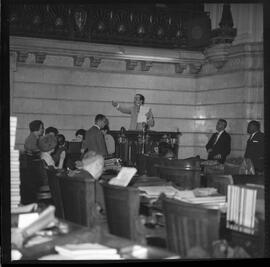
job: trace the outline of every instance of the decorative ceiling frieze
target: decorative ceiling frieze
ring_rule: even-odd
[[[175,5],[141,4],[90,4],[79,4],[74,1],[74,3],[26,3],[22,4],[13,2],[9,6],[9,10],[10,34],[16,36],[22,36],[73,41],[79,41],[92,43],[117,44],[144,47],[171,48],[171,49],[180,48],[188,50],[195,50],[200,51],[208,45],[211,31],[211,22],[208,13],[204,12],[203,5],[185,4],[179,3]],[[200,31],[199,35],[192,33],[196,32]]]

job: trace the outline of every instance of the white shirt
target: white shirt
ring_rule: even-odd
[[[104,135],[106,145],[108,153],[108,154],[112,154],[115,153],[115,143],[114,138],[109,134],[105,134],[107,135]]]
[[[55,167],[55,163],[53,159],[49,153],[47,152],[42,152],[41,155],[41,159],[42,159],[46,162],[48,166],[52,166]]]
[[[250,136],[249,140],[251,141],[254,136],[257,132],[255,132]]]
[[[98,125],[94,124],[95,128],[96,126],[100,131],[100,127]]]
[[[214,143],[214,146],[216,144],[221,135],[224,131],[223,129],[222,131],[218,132],[218,134]]]

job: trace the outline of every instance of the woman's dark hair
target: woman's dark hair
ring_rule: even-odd
[[[48,127],[47,129],[46,127],[45,134],[45,135],[50,133],[54,133],[56,137],[57,134],[58,136],[58,130],[54,127]]]
[[[110,130],[108,125],[106,125],[101,129],[103,130],[107,130],[108,133]]]
[[[29,128],[31,132],[38,131],[40,129],[41,125],[44,125],[42,121],[39,120],[35,120],[29,123]]]
[[[82,129],[80,129],[76,131],[75,136],[82,135],[84,140],[85,136],[86,130]]]

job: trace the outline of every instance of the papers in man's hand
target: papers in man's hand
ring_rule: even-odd
[[[96,243],[83,243],[79,244],[68,244],[61,246],[55,246],[55,249],[60,255],[68,257],[71,259],[79,260],[83,260],[92,259],[92,260],[99,259],[119,259],[121,258],[116,249],[112,248]]]
[[[150,108],[146,106],[140,106],[140,109],[138,114],[137,121],[138,123],[147,122],[147,118],[146,114],[149,112]]]
[[[132,167],[122,167],[120,171],[116,177],[112,178],[109,182],[109,184],[114,185],[116,185],[126,187],[129,183],[137,171],[137,169]]]

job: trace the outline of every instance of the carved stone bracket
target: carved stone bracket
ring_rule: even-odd
[[[83,65],[84,61],[85,58],[82,56],[74,56],[73,59],[73,65],[76,66],[81,67]]]
[[[152,66],[152,62],[150,61],[141,61],[141,70],[144,71],[149,71],[149,70]]]
[[[214,68],[221,69],[225,63],[228,59],[229,50],[231,46],[231,44],[215,44],[217,45],[213,45],[205,50],[204,52],[205,56],[209,63],[210,63],[216,67]]]
[[[27,58],[28,58],[28,52],[22,51],[18,51],[17,54],[17,62],[24,63],[25,63]]]
[[[132,60],[126,60],[126,70],[134,70],[138,63],[138,61]]]
[[[190,73],[192,74],[196,74],[200,72],[202,65],[201,63],[191,63],[190,66]]]
[[[35,62],[39,64],[43,64],[46,58],[47,53],[46,55],[46,53],[41,53],[37,52],[39,53],[35,53]]]
[[[180,63],[176,63],[175,66],[175,72],[178,73],[182,73],[187,66],[186,64]]]
[[[101,58],[96,57],[92,56],[91,58],[90,56],[90,66],[96,68],[98,67],[101,62]]]

